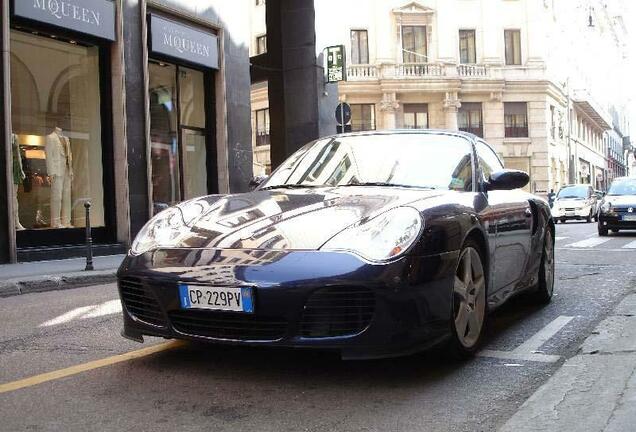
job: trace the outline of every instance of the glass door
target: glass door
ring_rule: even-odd
[[[204,77],[204,72],[182,66],[151,60],[149,65],[150,81],[150,117],[152,190],[153,208],[155,213],[183,200],[208,194],[207,163],[207,140]]]
[[[208,194],[207,177],[207,164],[206,139],[203,131],[199,130],[182,127],[181,138],[183,144],[184,176],[185,182],[184,189],[184,199],[189,199]]]

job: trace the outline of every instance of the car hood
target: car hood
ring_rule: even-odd
[[[604,199],[605,202],[610,202],[614,206],[631,206],[636,207],[636,195],[617,195],[615,196],[606,196]]]
[[[202,214],[189,223],[189,230],[182,235],[177,247],[242,249],[291,249],[316,250],[337,233],[361,220],[375,216],[389,209],[440,194],[444,192],[382,187],[332,187],[328,188],[284,190],[275,189],[225,196],[209,196],[190,201],[182,206],[201,205],[205,208]]]
[[[586,203],[586,199],[582,198],[561,198],[556,200],[556,203],[563,207],[571,207],[584,206]]]

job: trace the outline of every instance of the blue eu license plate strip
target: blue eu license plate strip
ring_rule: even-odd
[[[190,298],[189,295],[188,286],[180,283],[179,288],[179,293],[181,305],[182,308],[187,309],[191,308]]]
[[[182,309],[201,309],[253,313],[254,311],[254,300],[253,289],[250,287],[215,287],[195,285],[179,284],[179,293],[180,305]]]

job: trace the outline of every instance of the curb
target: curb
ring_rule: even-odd
[[[0,298],[32,293],[69,289],[102,284],[111,283],[116,281],[116,269],[111,270],[85,271],[72,272],[61,275],[48,275],[38,276],[30,279],[18,278],[5,280],[0,282]]]

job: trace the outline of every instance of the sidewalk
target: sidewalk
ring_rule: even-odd
[[[636,432],[636,293],[632,293],[625,298],[611,315],[599,324],[594,332],[584,342],[578,354],[566,361],[560,369],[524,403],[513,417],[501,428],[500,432],[550,431],[569,432]]]
[[[85,258],[79,258],[0,265],[0,297],[46,291],[63,289],[114,282],[117,269],[125,255],[113,255],[93,257],[94,271],[84,271],[85,265]]]

